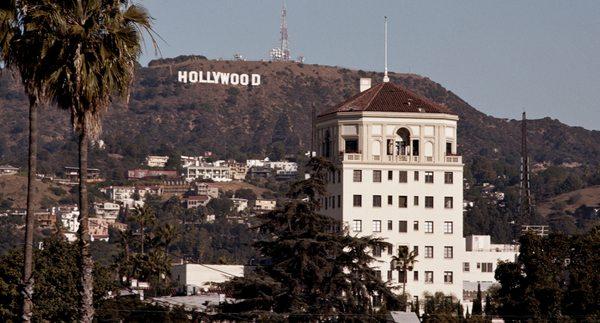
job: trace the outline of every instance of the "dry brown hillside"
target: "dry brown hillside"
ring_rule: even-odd
[[[197,154],[209,149],[219,157],[245,158],[294,154],[309,148],[311,104],[321,111],[357,93],[359,77],[372,77],[375,83],[382,78],[381,74],[337,67],[281,62],[209,60],[200,57],[181,57],[152,62],[149,67],[139,67],[129,103],[126,107],[122,100],[116,100],[104,120],[104,131],[101,138],[106,144],[105,150],[92,150],[91,166],[101,168],[108,178],[124,177],[125,169],[138,166],[146,154]],[[449,108],[460,116],[459,131],[459,151],[469,160],[475,156],[499,160],[517,168],[519,159],[520,122],[495,118],[481,113],[453,93],[428,78],[413,74],[392,74],[391,80]],[[600,132],[565,125],[556,120],[547,119],[531,120],[529,133],[531,152],[535,161],[548,161],[556,164],[573,161],[589,164],[600,164]],[[19,85],[7,72],[0,77],[0,162],[24,166],[26,161],[27,133],[27,104]],[[63,166],[74,165],[76,160],[76,146],[71,137],[70,125],[66,113],[49,106],[42,114],[40,161],[40,170],[47,172],[60,172]],[[229,86],[206,84],[183,84],[177,82],[177,70],[197,70],[262,74],[262,85],[257,87]]]

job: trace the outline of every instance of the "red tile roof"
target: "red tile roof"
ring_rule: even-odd
[[[433,113],[446,113],[453,114],[446,107],[432,102],[425,98],[400,86],[388,82],[384,82],[377,85],[356,95],[344,102],[324,112],[320,115],[326,115],[340,112],[363,111],[398,112]]]

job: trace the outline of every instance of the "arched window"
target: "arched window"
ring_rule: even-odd
[[[396,150],[396,155],[409,155],[410,153],[410,131],[406,128],[402,128],[398,129],[396,133],[396,142],[395,146]]]
[[[381,154],[381,142],[379,141],[373,141],[372,148],[372,155],[376,156],[380,156]]]
[[[433,153],[434,148],[433,147],[433,143],[429,141],[428,140],[425,144],[424,155],[426,157],[433,157],[434,151]]]

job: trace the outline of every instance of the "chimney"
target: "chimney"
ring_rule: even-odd
[[[360,92],[362,92],[371,88],[371,78],[360,78],[360,82],[359,84],[360,88]]]

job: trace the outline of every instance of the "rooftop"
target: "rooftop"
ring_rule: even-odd
[[[319,116],[323,116],[340,112],[365,111],[396,112],[431,113],[437,113],[454,114],[447,108],[439,104],[433,102],[401,86],[393,84],[388,82],[384,82],[357,94],[346,101],[326,111]]]

